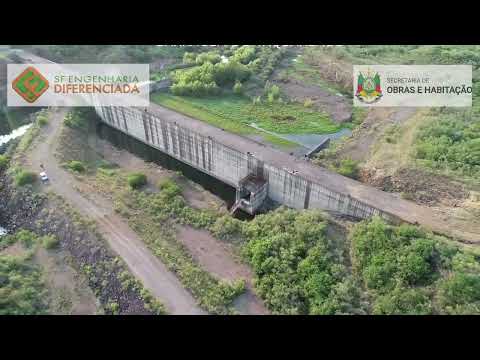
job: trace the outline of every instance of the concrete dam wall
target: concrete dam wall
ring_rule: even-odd
[[[236,188],[239,200],[243,182],[248,178],[262,179],[266,186],[266,195],[271,199],[292,208],[301,209],[316,208],[335,212],[363,219],[377,214],[389,220],[393,220],[393,216],[347,194],[332,189],[318,181],[313,181],[294,166],[290,169],[281,165],[284,156],[289,155],[255,142],[207,125],[155,105],[147,109],[116,107],[96,107],[96,112],[105,123],[167,154]],[[257,208],[248,207],[251,199],[246,198],[244,210],[253,213]],[[267,152],[273,152],[270,156],[273,161],[268,161],[268,156],[259,157]],[[310,167],[315,167],[304,160],[300,160]]]

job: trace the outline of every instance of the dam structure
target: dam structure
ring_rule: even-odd
[[[239,208],[250,214],[255,214],[261,207],[267,197],[280,204],[297,209],[308,209],[317,208],[356,218],[363,219],[378,215],[390,221],[401,219],[408,221],[412,220],[410,209],[398,215],[398,206],[392,207],[398,200],[389,194],[379,191],[310,163],[307,159],[297,158],[277,149],[226,131],[152,103],[148,108],[103,106],[95,96],[92,100],[95,110],[101,121],[148,145],[229,185],[236,189],[236,201],[231,210]],[[17,55],[20,62],[27,63],[54,63],[49,60],[22,50]]]
[[[152,103],[148,108],[128,107],[108,107],[94,101],[94,108],[102,122],[178,160],[235,188],[236,192],[236,201],[231,210],[241,209],[250,214],[256,214],[267,198],[287,207],[298,209],[318,209],[358,219],[366,219],[377,215],[392,223],[398,224],[404,222],[421,225],[433,232],[447,235],[467,243],[479,242],[480,230],[477,226],[470,229],[459,229],[449,226],[442,215],[428,208],[403,199],[398,195],[384,192],[311,163],[307,157],[299,158],[272,147],[210,125],[204,122]],[[19,57],[25,63],[53,63],[48,60],[24,51]],[[165,91],[169,84],[161,82],[150,88]]]
[[[393,221],[396,216],[373,205],[369,200],[379,201],[379,194],[384,195],[386,204],[394,199],[388,194],[369,188],[357,182],[321,168],[302,158],[296,158],[284,152],[244,137],[227,132],[198,120],[183,115],[151,103],[149,108],[115,107],[96,106],[95,110],[103,122],[195,168],[228,184],[236,189],[236,202],[233,209],[239,208],[251,214],[256,213],[267,197],[276,202],[295,209],[306,209],[317,208],[361,219],[377,215]],[[358,197],[352,196],[353,191]]]

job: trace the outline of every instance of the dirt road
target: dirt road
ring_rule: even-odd
[[[178,225],[176,237],[188,250],[197,263],[205,270],[217,278],[228,281],[234,281],[240,279],[246,279],[246,292],[235,300],[234,307],[241,315],[263,315],[269,313],[262,302],[256,295],[253,289],[253,274],[250,268],[241,262],[234,254],[234,249],[225,242],[220,241],[214,237],[208,231],[195,229],[186,225]],[[133,172],[141,172],[147,175],[149,182],[155,184],[164,179],[172,176],[172,171],[166,170],[153,163],[148,163],[128,151],[116,148],[106,140],[101,140],[94,134],[89,137],[89,146],[104,159],[119,165],[124,169]],[[182,194],[191,207],[203,209],[217,209],[223,202],[210,193],[194,186],[184,178],[178,178],[174,180],[182,187]],[[88,187],[84,190],[89,192]]]
[[[357,161],[362,162],[367,160],[372,147],[378,139],[384,135],[386,129],[391,125],[396,124],[400,124],[413,116],[416,112],[416,108],[400,108],[396,109],[386,108],[375,108],[370,110],[366,118],[360,127],[355,132],[353,137],[347,140],[342,148],[338,153],[338,158],[346,159],[347,158]]]
[[[80,195],[75,189],[77,182],[74,177],[61,167],[54,156],[56,139],[61,129],[60,125],[67,111],[66,109],[52,110],[50,121],[43,134],[44,138],[40,138],[34,149],[27,156],[26,161],[32,170],[38,172],[40,171],[40,164],[43,164],[50,179],[50,184],[45,186],[45,190],[52,190],[61,196],[83,215],[96,221],[99,230],[111,247],[126,263],[132,272],[154,296],[165,305],[169,314],[204,314],[203,310],[198,307],[193,297],[181,284],[174,274],[169,271],[163,263],[151,254],[140,238],[129,227],[120,217],[116,215],[110,203],[99,196],[95,197],[95,202],[87,199]]]

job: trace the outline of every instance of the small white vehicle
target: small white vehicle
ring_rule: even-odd
[[[40,178],[43,183],[47,182],[49,179],[46,173],[47,172],[41,172],[40,174]]]

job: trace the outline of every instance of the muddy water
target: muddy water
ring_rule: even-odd
[[[298,143],[311,150],[315,148],[327,138],[331,140],[331,141],[339,139],[343,137],[349,136],[353,133],[350,129],[344,128],[335,133],[319,135],[317,134],[288,134],[283,136],[287,139]]]
[[[235,188],[222,182],[219,180],[192,167],[154,148],[147,145],[140,141],[121,132],[98,120],[95,120],[96,124],[96,130],[97,136],[108,141],[118,148],[124,149],[138,156],[147,161],[153,162],[167,169],[175,171],[179,171],[187,178],[202,186],[205,189],[219,197],[226,202],[229,208],[235,203]]]
[[[296,152],[301,156],[314,149],[326,139],[330,139],[331,141],[336,140],[342,137],[349,136],[352,134],[351,129],[343,128],[338,131],[334,133],[328,134],[280,134],[263,129],[255,123],[251,123],[250,126],[256,129],[298,144],[302,147]]]

